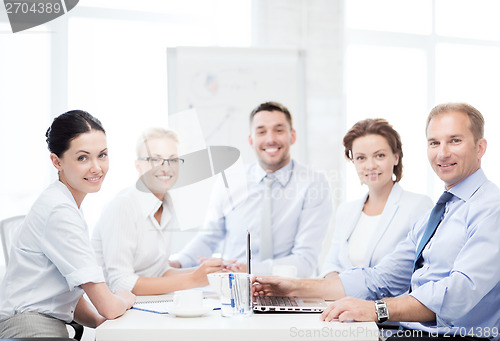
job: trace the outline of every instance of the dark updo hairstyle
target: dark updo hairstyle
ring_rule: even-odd
[[[402,177],[403,169],[403,165],[402,161],[403,155],[401,138],[397,131],[385,120],[379,118],[377,119],[367,119],[357,122],[346,134],[343,139],[343,144],[345,148],[345,155],[351,162],[353,158],[352,149],[353,141],[358,138],[368,135],[378,135],[385,138],[393,153],[394,154],[399,156],[398,164],[394,167],[393,172],[396,177],[396,182],[399,182]]]
[[[45,135],[49,151],[60,157],[69,149],[71,141],[76,138],[81,134],[94,130],[105,132],[100,121],[87,112],[80,110],[73,110],[62,114],[54,119],[51,126],[50,126]]]

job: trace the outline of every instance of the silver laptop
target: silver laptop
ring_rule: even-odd
[[[309,313],[321,313],[327,306],[326,302],[322,299],[316,298],[303,298],[288,296],[257,296],[253,302],[253,308],[254,312],[286,312]]]
[[[271,312],[278,312],[315,313],[321,313],[327,306],[326,302],[320,298],[303,298],[291,296],[255,296],[253,299],[253,308],[254,312],[262,313]],[[246,250],[247,266],[247,270],[250,275],[251,271],[251,250],[250,233],[247,231],[247,246]]]

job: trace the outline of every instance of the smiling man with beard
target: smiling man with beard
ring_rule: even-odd
[[[249,143],[256,153],[257,161],[246,168],[246,183],[232,184],[234,192],[246,193],[242,198],[233,202],[227,195],[225,190],[214,191],[204,228],[181,252],[178,259],[170,264],[177,267],[192,266],[209,257],[222,245],[222,258],[233,261],[228,270],[243,272],[247,271],[245,261],[247,229],[252,235],[252,272],[256,274],[271,274],[276,267],[286,268],[290,274],[296,273],[299,277],[307,277],[315,274],[322,242],[331,218],[332,208],[329,186],[324,176],[307,168],[291,158],[290,149],[296,140],[296,132],[293,127],[291,114],[287,108],[277,102],[267,102],[261,104],[251,112]]]

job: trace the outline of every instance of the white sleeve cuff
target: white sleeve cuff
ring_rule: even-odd
[[[198,265],[197,263],[193,261],[191,257],[181,254],[179,254],[177,258],[177,260],[181,265],[182,268],[185,268],[194,267]]]
[[[125,290],[131,292],[136,284],[136,283],[140,276],[136,274],[131,274],[119,278],[111,283],[110,284],[110,288],[112,292],[116,292],[118,290]]]
[[[66,280],[70,291],[74,290],[77,287],[81,285],[89,282],[98,283],[105,282],[104,276],[101,268],[97,266],[92,266],[94,267],[89,267],[78,269],[66,276]]]

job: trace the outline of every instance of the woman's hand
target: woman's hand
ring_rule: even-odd
[[[219,258],[207,258],[200,264],[192,274],[193,279],[197,286],[205,286],[209,284],[207,274],[220,271],[223,269],[223,260]]]
[[[132,293],[128,291],[124,290],[117,290],[115,293],[117,296],[124,300],[125,303],[127,308],[126,307],[127,311],[129,309],[135,304],[136,297],[137,296]]]

